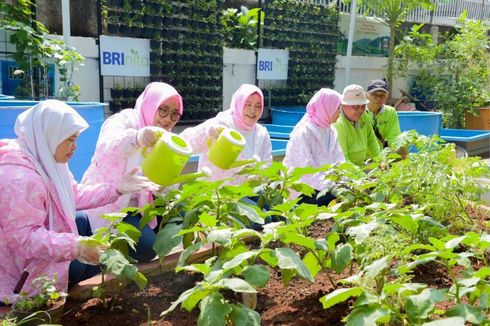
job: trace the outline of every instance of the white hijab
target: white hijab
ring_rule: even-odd
[[[57,100],[47,100],[41,102],[20,114],[17,118],[15,125],[15,132],[18,137],[19,144],[34,161],[36,170],[43,178],[47,182],[51,181],[55,186],[63,208],[64,214],[68,217],[75,218],[75,201],[71,177],[67,163],[57,163],[54,158],[55,153],[58,145],[75,133],[84,131],[89,125],[75,110],[66,104]],[[52,228],[53,215],[52,206],[49,209],[49,227]]]

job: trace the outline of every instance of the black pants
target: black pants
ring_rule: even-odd
[[[311,204],[319,206],[328,206],[329,203],[336,198],[336,197],[329,192],[328,192],[324,195],[318,198],[317,197],[319,191],[315,191],[315,193],[311,196],[301,195],[298,204],[304,203]]]

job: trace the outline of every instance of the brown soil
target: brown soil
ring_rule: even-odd
[[[108,302],[106,308],[100,299],[78,300],[68,298],[62,323],[66,326],[75,325],[171,325],[196,325],[199,312],[197,307],[190,313],[183,310],[179,307],[164,317],[160,317],[160,313],[169,307],[178,297],[184,291],[194,286],[200,279],[199,275],[191,275],[182,273],[176,274],[171,271],[155,277],[149,278],[148,285],[142,292],[133,284],[122,290],[112,310],[110,309],[112,302]],[[318,275],[314,284],[298,278],[293,279],[287,286],[283,285],[280,274],[274,270],[270,270],[271,278],[266,287],[259,290],[257,306],[256,310],[261,314],[262,325],[342,325],[341,319],[349,313],[351,302],[340,304],[325,311],[319,299],[333,290],[326,274],[322,272]],[[316,222],[310,229],[310,236],[323,237],[330,228],[331,221]],[[335,275],[335,280],[347,277],[347,273],[340,275]],[[235,295],[225,295],[230,299],[238,299]]]
[[[176,274],[172,271],[157,276],[149,278],[148,286],[141,292],[134,284],[123,289],[111,311],[111,301],[106,308],[99,299],[79,300],[68,298],[62,323],[66,326],[75,325],[152,325],[196,325],[199,312],[198,306],[191,313],[181,310],[180,306],[164,317],[160,317],[160,313],[169,307],[178,297],[184,291],[191,288],[200,280],[200,276],[181,273]],[[262,320],[262,325],[296,325],[300,326],[331,325],[343,325],[342,318],[349,314],[353,299],[324,311],[319,299],[333,290],[326,274],[320,273],[313,284],[295,277],[286,287],[282,284],[280,272],[270,269],[271,278],[265,288],[259,290],[256,312],[260,313]],[[413,282],[427,283],[432,287],[440,288],[449,286],[449,278],[444,267],[437,264],[420,265],[415,269]],[[323,237],[330,228],[331,222],[317,222],[310,230],[310,235],[317,237]],[[341,275],[331,274],[335,281],[348,276],[348,270]],[[226,293],[226,298],[237,301],[238,295]]]
[[[111,310],[111,301],[106,309],[100,299],[79,300],[69,299],[65,307],[65,312],[62,322],[64,326],[77,325],[188,325],[196,325],[199,311],[196,307],[193,312],[189,313],[178,308],[163,318],[158,315],[170,306],[182,292],[194,286],[195,282],[199,281],[199,276],[180,273],[168,272],[162,275],[150,278],[147,286],[144,291],[139,291],[136,286],[132,285],[124,289]],[[261,315],[263,325],[342,325],[341,319],[349,313],[349,304],[338,305],[328,310],[323,309],[319,299],[333,290],[325,274],[318,275],[315,284],[299,279],[294,279],[286,288],[282,283],[280,275],[271,269],[271,278],[266,287],[260,290],[258,296],[257,310]],[[334,278],[338,279],[346,277],[347,273]]]

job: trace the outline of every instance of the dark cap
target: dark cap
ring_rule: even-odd
[[[388,93],[388,89],[387,84],[385,81],[381,80],[372,80],[367,87],[367,92],[370,93],[376,91],[384,91],[384,92]]]

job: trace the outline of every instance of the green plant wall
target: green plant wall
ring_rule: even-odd
[[[162,81],[170,84],[175,87],[184,98],[184,115],[182,120],[187,121],[203,120],[213,116],[222,109],[222,103],[223,39],[218,14],[221,10],[221,0],[178,0],[174,1],[156,0],[107,0],[103,11],[106,24],[106,30],[109,35],[117,35],[130,37],[149,38],[151,47],[150,62],[151,81]]]
[[[275,0],[266,1],[263,10],[265,14],[263,32],[263,38],[262,47],[267,48],[289,49],[289,67],[287,87],[282,89],[272,89],[271,104],[276,106],[281,105],[301,105],[306,104],[315,91],[323,87],[333,87],[335,78],[336,48],[336,43],[339,36],[338,25],[338,12],[335,7],[310,4],[294,0]]]

